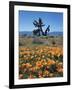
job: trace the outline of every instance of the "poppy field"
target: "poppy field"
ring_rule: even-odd
[[[19,48],[19,79],[27,79],[42,78],[48,78],[59,77],[63,77],[63,49],[62,47],[54,46],[48,46],[41,45],[33,47],[21,46]]]

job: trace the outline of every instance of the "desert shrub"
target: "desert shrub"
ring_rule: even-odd
[[[48,36],[40,36],[40,38],[44,39],[48,39]]]
[[[26,43],[21,41],[19,42],[19,46],[23,46],[27,44]]]
[[[48,39],[48,36],[46,36],[45,39]]]
[[[50,38],[54,38],[56,36],[49,36]]]
[[[36,37],[32,39],[34,40],[32,42],[35,44],[43,44],[44,42],[44,40],[40,39],[42,38]]]
[[[57,43],[53,40],[52,43],[54,45]]]

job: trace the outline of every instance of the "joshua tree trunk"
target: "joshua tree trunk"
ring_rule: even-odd
[[[44,36],[44,33],[41,27],[42,36],[43,34]]]
[[[42,36],[40,34],[40,30],[39,32],[39,36]]]

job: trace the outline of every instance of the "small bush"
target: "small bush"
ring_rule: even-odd
[[[48,36],[40,36],[40,38],[44,39],[48,39]]]
[[[56,36],[49,36],[50,38],[54,38]]]
[[[57,43],[53,40],[52,43],[54,45]]]
[[[26,43],[21,41],[19,42],[19,46],[23,46],[27,44]]]
[[[33,38],[33,43],[36,44],[43,44],[45,42],[41,39],[42,38],[37,37]]]

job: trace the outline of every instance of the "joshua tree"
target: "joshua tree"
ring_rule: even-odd
[[[33,24],[35,24],[33,25],[39,29],[35,29],[33,32],[34,35],[36,35],[40,36],[40,32],[44,33],[43,32],[42,28],[44,25],[41,18],[40,17],[38,21],[34,20]]]
[[[47,36],[47,32],[51,31],[50,30],[50,25],[48,25],[47,29],[46,29],[44,34],[42,27],[45,26],[43,23],[41,18],[40,17],[38,21],[34,20],[33,24],[35,24],[33,25],[39,29],[34,29],[33,32],[34,35],[36,35],[40,36],[41,35],[40,32],[41,32],[43,36]]]

